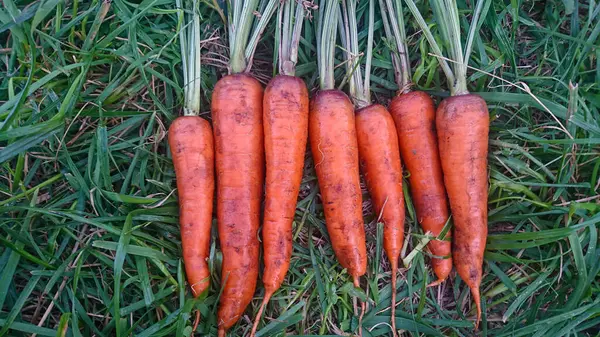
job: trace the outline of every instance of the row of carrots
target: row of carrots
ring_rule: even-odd
[[[387,107],[370,102],[368,59],[373,38],[370,31],[364,79],[356,69],[362,69],[353,56],[359,53],[355,19],[356,1],[344,0],[340,12],[337,1],[324,1],[319,9],[317,47],[319,62],[320,90],[310,99],[304,80],[294,76],[299,38],[306,6],[303,1],[269,1],[249,41],[254,41],[277,8],[279,29],[279,74],[271,80],[264,91],[261,84],[248,73],[255,44],[245,45],[250,33],[239,26],[240,21],[250,26],[253,20],[253,1],[232,1],[235,26],[230,22],[229,38],[242,45],[231,44],[230,74],[217,81],[211,100],[212,124],[197,115],[200,107],[187,104],[186,116],[178,117],[169,128],[169,142],[176,174],[180,209],[181,235],[186,276],[195,297],[208,289],[210,276],[207,262],[215,188],[218,231],[223,258],[222,289],[218,313],[218,333],[221,337],[238,321],[253,297],[259,273],[259,232],[262,239],[264,267],[262,278],[265,294],[252,331],[254,335],[264,308],[285,279],[292,253],[292,228],[303,171],[306,147],[310,143],[328,232],[334,252],[341,266],[347,270],[357,288],[366,271],[367,259],[360,184],[360,171],[364,176],[375,210],[384,226],[384,248],[391,265],[392,289],[391,323],[395,334],[396,275],[404,238],[404,204],[401,159],[407,173],[418,220],[424,231],[436,237],[427,245],[432,255],[431,264],[437,279],[431,286],[440,284],[447,278],[453,266],[471,290],[477,309],[476,327],[481,315],[479,290],[487,231],[487,158],[489,119],[486,103],[482,98],[466,92],[466,82],[436,108],[429,95],[421,91],[411,91],[405,42],[400,35],[397,13],[399,2],[379,0],[387,32],[399,41],[394,58],[400,90]],[[347,67],[351,74],[350,97],[335,87],[333,72],[338,20],[349,24],[338,32],[348,54]],[[188,97],[199,91],[199,50],[188,47],[198,33],[197,16],[193,16],[188,32],[181,40],[189,45],[182,53],[192,53],[186,69],[190,87],[185,91]],[[452,210],[453,234],[444,236],[442,232],[450,217]],[[372,26],[376,0],[370,0],[368,22]],[[264,213],[261,232],[261,203],[264,188]]]

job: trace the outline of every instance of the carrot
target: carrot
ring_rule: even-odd
[[[438,57],[439,61],[447,80],[451,96],[443,100],[436,111],[436,121],[440,158],[446,188],[453,217],[454,231],[452,249],[453,261],[459,275],[469,287],[475,303],[477,312],[475,327],[477,329],[482,316],[481,309],[480,286],[482,277],[482,269],[487,233],[487,160],[489,125],[489,116],[485,101],[480,96],[468,94],[467,85],[467,67],[479,21],[483,8],[483,1],[479,1],[474,11],[465,49],[462,48],[458,9],[456,3],[439,0],[433,0],[431,3],[436,20],[440,25],[440,29],[449,58]],[[405,0],[436,56],[442,54],[441,49],[418,10],[413,0]],[[455,60],[450,65],[448,59]]]
[[[295,24],[289,35],[280,34],[279,63],[280,74],[272,79],[265,90],[263,101],[263,116],[266,162],[266,187],[264,220],[262,230],[264,269],[262,280],[265,288],[264,298],[256,315],[250,336],[254,336],[264,309],[273,294],[280,288],[289,268],[292,251],[292,228],[302,176],[308,135],[308,91],[302,79],[294,76],[298,45],[303,19],[304,6],[302,2],[297,2]],[[279,5],[279,26],[289,27],[294,19],[292,1],[285,1]]]
[[[367,262],[364,223],[362,216],[362,198],[360,186],[358,151],[353,104],[343,91],[335,89],[334,70],[334,58],[337,33],[339,7],[337,2],[324,0],[320,3],[317,30],[317,53],[320,88],[311,101],[309,116],[309,139],[320,190],[327,228],[335,254],[341,266],[348,271],[356,287],[360,287],[360,278],[366,271]]]
[[[400,152],[405,166],[409,173],[410,189],[418,221],[426,232],[430,232],[438,238],[449,217],[448,204],[444,184],[437,143],[437,136],[435,130],[435,109],[432,99],[425,93],[418,90],[395,96],[390,105],[390,110],[395,121],[400,144]],[[429,285],[432,286],[442,283],[448,276],[452,269],[452,258],[446,258],[451,255],[451,241],[433,240],[428,243],[428,248],[435,257],[431,259],[432,267],[438,279]]]
[[[218,336],[222,337],[239,319],[252,299],[255,289],[258,276],[259,260],[259,249],[258,232],[260,224],[260,210],[264,179],[264,152],[262,108],[263,92],[261,84],[248,73],[256,44],[273,11],[278,0],[270,0],[265,9],[248,44],[247,40],[253,22],[254,12],[258,5],[258,0],[241,1],[237,0],[231,2],[232,12],[236,17],[230,22],[231,42],[230,70],[231,74],[220,79],[214,87],[211,109],[213,120],[216,158],[217,196],[217,217],[219,238],[223,259],[221,279],[223,283],[218,312]]]
[[[185,18],[191,19],[186,29],[180,32],[180,40],[182,57],[185,61],[183,65],[184,89],[184,116],[179,117],[170,125],[168,140],[173,159],[179,199],[180,213],[179,219],[184,263],[188,282],[191,286],[193,296],[197,297],[209,287],[210,270],[206,261],[209,255],[210,239],[214,194],[214,150],[212,130],[209,122],[197,116],[200,110],[200,79],[201,74],[199,40],[200,36],[199,25],[199,15],[194,11],[189,11],[194,14],[186,14]]]
[[[437,136],[435,130],[435,107],[433,101],[426,93],[418,91],[411,92],[410,69],[402,11],[389,0],[379,0],[383,14],[384,29],[390,41],[394,41],[396,47],[392,59],[396,75],[396,81],[400,89],[391,102],[389,108],[395,122],[399,139],[401,156],[405,166],[409,173],[410,190],[417,214],[417,220],[426,232],[429,232],[438,237],[442,231],[449,217],[448,206],[437,144]],[[448,276],[452,268],[452,259],[447,257],[451,255],[451,241],[432,240],[428,244],[428,248],[434,256],[431,260],[433,270],[438,279],[428,286],[434,286],[443,282]]]
[[[360,188],[358,150],[354,116],[354,109],[350,100],[341,90],[320,90],[312,100],[310,109],[309,122],[309,137],[322,200],[327,228],[335,254],[342,267],[347,269],[353,280],[355,286],[359,287],[359,279],[366,271],[366,265],[367,261],[364,226],[362,215],[362,197]]]
[[[266,189],[264,222],[262,231],[264,251],[265,267],[263,281],[267,294],[272,295],[280,286],[289,267],[292,248],[292,222],[294,218],[303,170],[308,132],[308,92],[304,83],[300,78],[283,75],[279,75],[272,80],[266,89],[263,102],[266,158]]]
[[[264,157],[262,115],[262,101],[263,91],[259,82],[247,74],[233,74],[220,79],[215,86],[212,98],[212,112],[215,138],[217,187],[217,216],[219,236],[223,255],[222,276],[224,284],[218,312],[219,326],[219,334],[223,335],[239,318],[253,297],[258,275],[258,264],[259,248],[258,235],[264,167]]]
[[[371,104],[370,85],[374,24],[375,0],[370,0],[366,25],[368,30],[365,54],[366,54],[364,68],[356,56],[362,53],[358,37],[357,0],[347,0],[343,9],[345,38],[342,39],[346,52],[346,68],[350,81],[350,95],[357,109],[355,120],[357,132],[359,159],[362,171],[365,178],[374,208],[384,225],[383,242],[384,249],[391,266],[391,315],[392,334],[396,336],[395,314],[398,265],[404,239],[404,226],[405,216],[404,199],[402,187],[402,172],[397,132],[392,116],[384,106],[376,104]]]
[[[359,153],[361,166],[375,210],[380,216],[380,220],[384,225],[383,242],[385,251],[391,266],[392,304],[391,308],[392,326],[395,336],[395,309],[398,265],[404,238],[404,226],[405,216],[404,199],[402,185],[402,172],[397,134],[392,117],[384,106],[375,104],[356,111],[356,125],[358,137]]]
[[[489,115],[485,101],[478,95],[462,95],[448,98],[442,101],[437,110],[436,119],[440,152],[445,184],[449,197],[453,216],[454,232],[453,260],[458,273],[471,290],[477,309],[477,322],[481,320],[480,287],[482,275],[482,267],[487,235],[487,199],[488,195],[487,178],[487,155],[488,149]]]
[[[183,116],[176,119],[169,128],[169,145],[172,153],[177,182],[180,210],[181,236],[184,262],[187,278],[195,298],[208,288],[210,273],[206,259],[208,258],[210,247],[210,234],[212,219],[214,188],[214,155],[212,131],[209,122],[197,116]]]

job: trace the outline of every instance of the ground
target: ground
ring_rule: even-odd
[[[178,12],[172,0],[30,1],[4,0],[0,13],[0,331],[0,336],[188,336],[195,308],[203,314],[196,335],[216,335],[215,304],[219,294],[221,258],[215,222],[210,257],[212,287],[206,297],[194,301],[183,279],[174,174],[167,145],[167,127],[180,113],[183,99]],[[415,219],[407,185],[406,263],[399,276],[397,326],[404,336],[564,336],[597,336],[600,332],[600,251],[598,244],[600,144],[600,5],[593,1],[522,1],[492,0],[475,42],[469,73],[469,90],[485,98],[492,117],[489,158],[489,234],[482,287],[485,316],[479,331],[473,332],[473,307],[469,291],[455,273],[440,287],[424,288],[433,279],[428,253],[418,245],[425,237]],[[363,336],[389,336],[390,270],[382,250],[382,229],[374,220],[367,191],[363,192],[370,266],[359,291],[352,287],[349,276],[336,262],[326,232],[312,159],[309,150],[294,228],[294,252],[288,277],[269,305],[259,329],[259,336],[346,334],[357,331],[354,295],[369,302],[362,329]],[[201,4],[203,43],[203,117],[210,119],[209,103],[212,86],[226,73],[227,45],[222,18],[207,0]],[[424,38],[406,10],[414,87],[428,91],[438,101],[447,94],[447,86]],[[374,98],[385,105],[396,90],[389,53],[379,18],[375,23]],[[312,90],[318,86],[315,57],[314,29],[309,21],[304,32],[299,53],[298,73]],[[265,84],[273,74],[273,27],[268,28],[254,62],[253,73]],[[259,283],[255,298],[229,336],[246,335],[264,291]],[[472,2],[459,0],[463,30],[470,24]],[[425,2],[417,3],[435,32],[435,24]],[[367,1],[360,1],[359,13],[364,13]]]

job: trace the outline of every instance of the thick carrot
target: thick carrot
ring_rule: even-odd
[[[360,163],[375,210],[384,226],[384,249],[391,265],[392,303],[390,316],[395,317],[396,290],[398,265],[404,238],[404,224],[405,216],[404,199],[402,185],[402,171],[398,141],[398,137],[393,118],[384,106],[376,104],[356,111],[356,125],[359,151]],[[395,319],[392,319],[392,326],[395,334]]]
[[[225,336],[226,331],[237,321],[253,297],[258,275],[259,257],[259,248],[258,233],[260,218],[260,210],[264,176],[264,157],[262,111],[263,90],[259,82],[249,75],[241,73],[226,76],[218,81],[214,89],[212,99],[212,112],[215,140],[217,188],[217,218],[221,249],[223,254],[222,277],[223,286],[218,313],[219,336]]]
[[[417,215],[417,220],[426,232],[430,232],[436,236],[440,234],[449,217],[448,204],[444,185],[435,129],[435,109],[433,101],[426,93],[419,91],[414,91],[395,96],[390,105],[390,110],[395,122],[399,139],[401,156],[405,166],[409,173],[410,188]],[[428,248],[435,257],[430,260],[438,280],[429,285],[437,285],[444,281],[448,276],[452,268],[451,247],[451,241],[432,240],[428,244]]]
[[[303,81],[298,77],[283,75],[279,75],[271,80],[265,91],[263,101],[263,118],[265,138],[266,170],[266,189],[264,219],[262,230],[262,240],[264,252],[264,271],[262,279],[265,289],[264,299],[258,312],[251,336],[255,333],[258,321],[266,304],[274,293],[281,285],[289,268],[292,251],[292,228],[300,186],[302,178],[308,133],[308,91]]]
[[[214,158],[213,137],[210,124],[199,116],[183,116],[176,119],[169,128],[169,145],[172,153],[177,182],[180,211],[180,225],[183,254],[187,278],[195,297],[201,294],[209,285],[210,272],[206,260],[209,254],[210,240],[214,194]]]
[[[364,226],[362,215],[362,198],[359,177],[358,147],[355,127],[354,108],[347,95],[340,90],[320,90],[312,100],[309,117],[309,137],[321,194],[327,228],[335,254],[342,267],[347,269],[353,279],[355,286],[359,287],[359,278],[365,273],[367,259]]]
[[[481,318],[480,287],[482,275],[482,266],[487,234],[487,199],[488,195],[487,156],[488,150],[489,116],[486,103],[480,96],[469,94],[449,97],[442,101],[437,110],[436,121],[441,162],[453,217],[454,228],[453,253],[454,264],[459,274],[471,290],[477,309],[476,329]]]

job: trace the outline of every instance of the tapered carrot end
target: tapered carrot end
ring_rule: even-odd
[[[223,328],[219,328],[218,331],[218,337],[226,337],[226,330]]]
[[[355,287],[360,288],[360,280],[359,276],[354,275],[353,278],[353,283]]]
[[[392,289],[391,298],[391,320],[392,332],[392,336],[395,337],[397,336],[396,321],[395,313],[396,309],[396,303],[397,281],[397,261],[393,261],[392,263],[391,274],[392,272],[391,279],[391,285]]]
[[[264,309],[269,301],[274,292],[271,290],[266,290],[266,292],[261,305],[258,312],[257,312],[253,326],[250,335],[250,337],[254,337],[255,336],[259,321],[262,316]]]
[[[470,289],[475,303],[477,312],[477,316],[475,324],[475,330],[477,330],[478,329],[482,314],[481,309],[481,304],[480,291],[478,287],[475,287]]]
[[[439,279],[431,283],[426,286],[427,288],[437,286],[444,282],[446,280],[444,279]]]
[[[198,310],[196,310],[195,320],[193,326],[193,334],[196,331],[200,321],[201,316],[200,315],[200,311]]]

